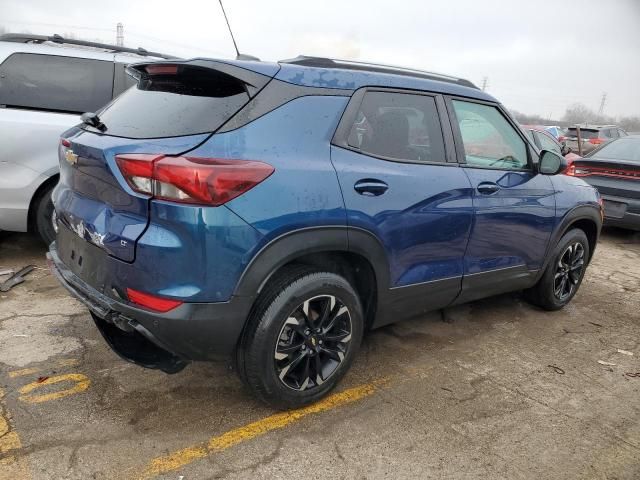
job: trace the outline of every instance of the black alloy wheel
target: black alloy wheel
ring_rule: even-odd
[[[294,309],[286,320],[279,334],[274,354],[274,365],[279,379],[286,387],[300,391],[310,389],[322,385],[338,368],[346,356],[352,336],[351,313],[340,299],[332,295],[319,295],[306,300]]]

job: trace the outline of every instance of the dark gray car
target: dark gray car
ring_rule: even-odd
[[[640,135],[634,135],[610,141],[592,152],[588,155],[573,162],[567,170],[567,174],[580,177],[598,189],[604,201],[605,224],[636,230],[640,230]]]

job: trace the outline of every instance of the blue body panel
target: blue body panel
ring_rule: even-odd
[[[463,168],[473,187],[473,199],[475,219],[470,241],[465,256],[465,274],[475,274],[509,267],[524,266],[528,270],[538,270],[542,265],[551,233],[556,223],[555,217],[556,205],[555,192],[549,176],[527,172],[509,171],[474,168]],[[478,192],[477,187],[482,182],[497,183],[501,187],[496,194],[484,195]]]
[[[208,135],[197,135],[182,137],[137,141],[123,138],[99,135],[73,128],[69,137],[73,151],[77,156],[77,163],[72,167],[64,158],[64,149],[60,148],[60,180],[52,195],[60,221],[68,227],[117,258],[130,262],[134,260],[136,242],[147,226],[149,197],[135,192],[127,185],[115,162],[115,155],[121,153],[154,153],[177,154],[189,149],[206,139]]]
[[[242,128],[213,136],[210,140],[190,154],[198,156],[258,160],[272,165],[276,170],[266,181],[226,204],[229,208],[254,227],[264,236],[259,244],[255,245],[254,253],[271,240],[289,231],[309,227],[328,225],[346,225],[344,205],[335,172],[330,161],[330,140],[348,100],[348,97],[320,96],[306,96],[294,100]]]
[[[451,164],[434,165],[390,162],[337,147],[332,147],[332,161],[337,170],[346,205],[349,225],[372,232],[383,243],[389,262],[391,288],[455,277],[461,278],[463,273],[463,258],[473,220],[473,213],[470,183],[462,168]],[[378,197],[360,195],[354,189],[354,185],[358,180],[373,177],[386,183],[390,187],[384,194]]]

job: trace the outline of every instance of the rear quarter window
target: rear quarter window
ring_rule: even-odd
[[[0,104],[10,107],[77,113],[97,110],[111,100],[113,87],[113,62],[61,56],[24,53],[15,53],[6,59],[0,66]]]

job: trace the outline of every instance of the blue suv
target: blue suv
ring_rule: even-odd
[[[575,296],[596,246],[603,218],[598,192],[578,178],[562,175],[564,159],[551,151],[538,151],[499,102],[464,79],[406,69],[310,57],[278,62],[199,60],[141,63],[127,68],[138,83],[100,111],[83,115],[83,123],[64,134],[59,147],[61,177],[53,195],[59,228],[48,255],[52,270],[67,289],[87,305],[100,332],[120,357],[145,367],[176,373],[190,362],[229,358],[251,392],[277,408],[295,407],[317,400],[334,387],[351,365],[365,331],[432,310],[518,289],[536,305],[551,310],[562,308]]]

